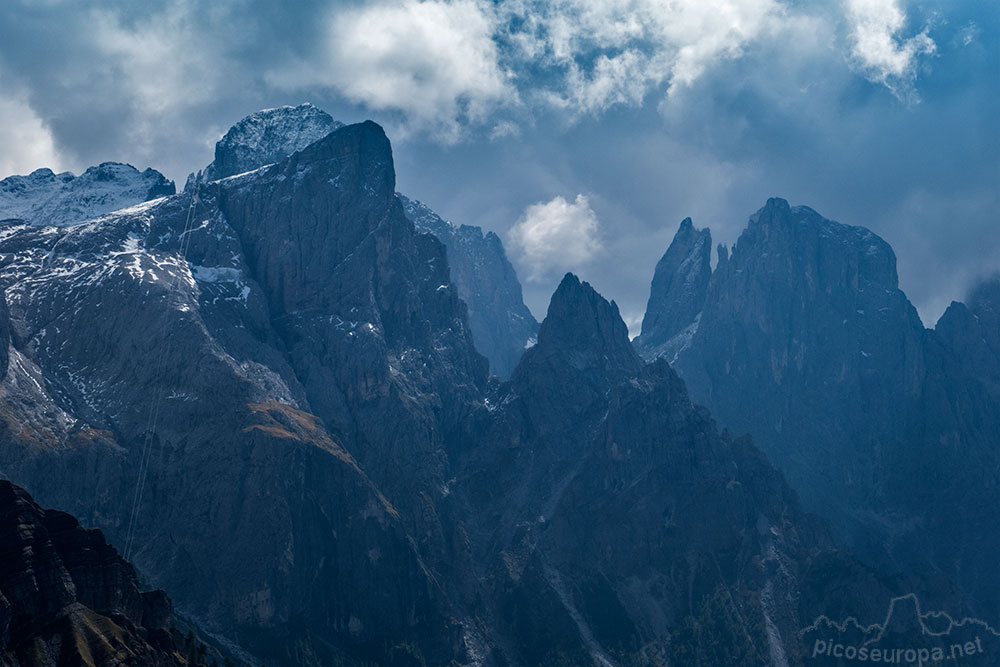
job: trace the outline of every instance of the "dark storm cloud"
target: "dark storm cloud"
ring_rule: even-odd
[[[716,241],[733,243],[749,215],[770,196],[781,196],[842,222],[869,226],[897,249],[902,285],[929,324],[974,278],[1000,266],[998,131],[998,12],[979,2],[906,3],[899,0],[848,0],[842,3],[721,0],[664,5],[653,0],[485,3],[478,0],[277,3],[247,0],[221,3],[31,2],[7,4],[0,27],[0,109],[8,135],[0,128],[0,166],[29,170],[46,158],[77,171],[108,158],[157,167],[176,180],[210,162],[213,143],[233,121],[259,108],[310,100],[346,122],[372,117],[385,126],[394,142],[400,189],[457,222],[478,224],[504,235],[525,283],[526,299],[540,316],[562,270],[576,270],[619,304],[632,323],[641,318],[653,267],[683,216],[712,228]]]

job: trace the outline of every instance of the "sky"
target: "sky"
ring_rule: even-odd
[[[372,119],[384,126],[393,144],[398,189],[456,223],[479,225],[500,235],[524,285],[526,303],[541,320],[561,275],[572,270],[618,304],[634,335],[638,332],[654,268],[684,216],[712,229],[714,242],[733,245],[751,214],[773,195],[812,207],[829,219],[870,228],[894,246],[902,286],[928,327],[979,278],[1000,269],[1000,5],[992,0],[426,0],[317,1],[226,0],[147,3],[75,0],[5,0],[0,28],[0,177],[44,167],[77,172],[108,159],[157,169],[178,182],[211,161],[215,142],[238,119],[258,109],[310,101],[346,123]]]

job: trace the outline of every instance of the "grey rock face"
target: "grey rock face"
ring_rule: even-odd
[[[295,107],[287,106],[255,112],[234,125],[216,145],[214,162],[205,169],[205,180],[214,180],[240,174],[279,161],[317,141],[343,125],[318,108],[307,103]]]
[[[697,333],[675,364],[697,400],[704,400],[719,420],[735,430],[753,434],[799,486],[808,505],[818,508],[837,497],[816,497],[826,491],[843,500],[844,493],[855,494],[855,502],[872,502],[865,480],[877,466],[871,457],[885,443],[897,437],[901,403],[895,397],[916,396],[919,387],[922,328],[915,310],[898,288],[893,251],[884,241],[862,228],[837,225],[805,207],[790,208],[785,201],[773,199],[752,218],[727,261],[712,277]],[[802,442],[841,442],[856,458],[843,457],[845,466],[832,471],[818,469],[814,462],[802,462]],[[841,480],[837,493],[808,473],[828,479],[831,474]],[[774,418],[777,405],[785,418]],[[872,394],[883,398],[873,405]]]
[[[464,225],[456,226],[442,219],[421,203],[399,194],[406,215],[419,231],[433,235],[446,246],[451,278],[462,300],[466,302],[472,335],[478,350],[489,359],[491,373],[503,379],[509,376],[524,350],[533,343],[539,325],[523,302],[520,285],[513,267],[508,261],[499,237],[491,233],[483,234],[480,228]],[[204,172],[204,178],[211,181],[258,169],[281,160],[319,140],[343,125],[312,104],[259,111],[241,120],[217,143],[215,160]]]
[[[272,321],[287,347],[290,362],[302,384],[310,405],[332,430],[357,444],[356,455],[390,497],[418,491],[416,485],[443,485],[448,424],[455,424],[465,405],[478,402],[486,379],[487,361],[474,350],[464,306],[450,280],[444,247],[435,238],[417,234],[396,198],[392,156],[388,140],[379,126],[371,122],[347,127],[252,178],[227,180],[218,184],[219,207],[239,237],[249,265],[267,299]]]
[[[40,169],[27,176],[11,176],[0,181],[0,219],[19,219],[35,225],[64,226],[90,219],[106,213],[176,193],[174,183],[152,168],[141,172],[130,165],[111,162],[90,168],[78,177],[69,172],[54,174],[50,169]]]
[[[601,381],[615,377],[620,373],[631,375],[637,374],[642,362],[628,341],[628,331],[614,302],[607,303],[588,283],[581,283],[573,274],[567,274],[553,295],[546,318],[539,332],[539,342],[544,344],[539,350],[554,350],[567,356],[568,364],[588,377]],[[533,358],[538,357],[542,352],[535,352]]]
[[[65,507],[127,550],[131,561],[199,624],[273,664],[479,664],[484,665],[611,664],[769,664],[802,656],[796,630],[817,611],[844,616],[882,612],[892,586],[839,551],[822,523],[802,513],[792,492],[749,441],[722,434],[665,362],[645,366],[632,347],[616,306],[571,275],[558,287],[536,345],[523,356],[509,382],[490,381],[449,267],[445,244],[413,227],[396,193],[391,148],[381,128],[371,122],[340,128],[276,161],[210,181],[194,181],[186,192],[68,227],[39,227],[15,221],[0,226],[0,284],[8,302],[9,359],[0,390],[0,470],[47,504]]]
[[[997,507],[995,485],[979,474],[998,465],[1000,433],[996,387],[995,335],[990,332],[990,288],[983,288],[972,309],[955,303],[933,332],[924,329],[914,308],[899,289],[892,249],[867,229],[832,223],[810,209],[773,198],[751,218],[730,257],[723,255],[710,280],[696,327],[672,361],[697,402],[707,405],[720,422],[738,432],[749,432],[801,493],[806,506],[831,518],[865,557],[903,569],[930,568],[957,578],[968,603],[981,611],[1000,615],[997,580],[967,545],[996,540],[975,527],[999,519],[994,509],[984,515],[978,508]],[[678,275],[655,278],[654,285],[668,284],[684,275],[677,268],[659,266]],[[640,345],[641,352],[655,357],[658,349]],[[685,308],[688,302],[681,298],[675,308]]]
[[[822,606],[845,605],[867,615],[887,593],[886,584],[836,549],[823,524],[801,512],[794,494],[747,439],[734,440],[718,432],[707,411],[691,404],[683,383],[664,361],[645,366],[632,348],[617,308],[570,274],[555,292],[536,345],[526,353],[509,383],[490,396],[492,424],[464,464],[457,491],[471,507],[467,524],[477,558],[490,574],[489,617],[516,664],[781,664],[800,664],[803,654],[797,641],[800,616]],[[710,631],[703,623],[726,616],[742,618],[738,628],[723,620]]]
[[[995,277],[983,281],[971,292],[965,304],[952,303],[933,330],[926,331],[924,350],[926,367],[919,398],[906,425],[904,444],[893,454],[892,465],[896,475],[888,477],[889,494],[925,523],[923,548],[934,565],[953,575],[973,610],[991,620],[1000,619],[1000,583],[995,574],[995,559],[988,556],[1000,549],[1000,532],[983,528],[1000,524],[1000,494],[995,473],[1000,463],[1000,361],[1000,280]]]
[[[419,231],[432,234],[446,246],[451,276],[461,298],[468,305],[470,326],[476,347],[490,362],[490,373],[502,379],[507,379],[525,351],[536,341],[538,323],[523,302],[522,289],[513,267],[508,260],[501,241],[492,231],[484,235],[481,228],[467,225],[456,226],[444,220],[420,202],[398,195],[408,217]]]
[[[0,290],[0,382],[6,377],[9,363],[9,352],[11,336],[9,316],[5,294]]]
[[[936,324],[934,331],[959,365],[964,376],[973,377],[983,384],[994,398],[1000,399],[1000,273],[984,279],[971,291],[965,303],[953,302]]]
[[[444,483],[457,417],[474,405],[486,380],[486,361],[474,351],[463,306],[448,278],[443,245],[414,231],[395,197],[391,153],[382,129],[370,123],[344,128],[267,170],[210,184],[198,190],[68,228],[34,228],[17,222],[7,225],[0,272],[11,309],[12,362],[0,391],[0,470],[52,504],[67,507],[130,549],[134,562],[157,584],[169,589],[182,610],[261,655],[295,664],[293,646],[312,652],[328,663],[340,659],[386,661],[388,653],[411,650],[436,664],[461,655],[456,628],[440,582],[421,552],[441,559],[443,532],[434,501]],[[138,480],[144,480],[133,539],[128,535]]]
[[[696,320],[702,309],[712,272],[710,266],[711,236],[709,230],[696,230],[690,218],[686,218],[681,224],[670,246],[657,264],[640,335],[634,342],[646,357],[666,356],[671,361],[677,350],[667,350],[672,341],[681,342],[676,338],[687,330],[689,335],[697,325]]]
[[[169,666],[186,664],[177,653],[169,624],[170,603],[162,591],[140,592],[134,571],[104,539],[100,531],[83,529],[68,513],[40,508],[23,489],[0,479],[0,660],[6,665],[77,664],[116,664],[134,666]]]

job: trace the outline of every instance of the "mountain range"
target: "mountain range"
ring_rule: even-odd
[[[720,246],[715,270],[710,267],[711,234],[685,219],[657,268],[637,348],[648,359],[668,357],[695,398],[731,429],[748,433],[797,489],[806,507],[830,517],[858,554],[884,568],[934,571],[953,579],[972,611],[992,619],[1000,618],[1000,585],[990,555],[1000,548],[1000,534],[993,528],[1000,519],[1000,491],[996,474],[1000,467],[1000,274],[982,280],[964,303],[953,302],[933,329],[927,329],[899,286],[892,247],[868,229],[831,222],[809,208],[773,198],[753,216],[731,252]]]
[[[391,145],[376,123],[343,125],[312,105],[257,111],[220,139],[211,165],[190,177],[181,193],[155,172],[105,163],[110,179],[39,173],[1,181],[0,252],[0,474],[105,535],[151,585],[170,594],[176,623],[190,625],[241,661],[286,665],[796,665],[809,659],[800,631],[819,616],[881,619],[890,601],[909,592],[989,615],[997,598],[986,573],[995,471],[998,328],[997,286],[989,282],[927,332],[896,285],[893,252],[877,236],[773,199],[755,216],[735,249],[710,267],[711,237],[686,219],[657,269],[642,334],[633,344],[616,305],[571,273],[562,280],[540,326],[522,301],[520,284],[497,235],[444,221],[426,205],[397,193]],[[39,621],[17,629],[15,641],[40,634]],[[966,510],[963,521],[946,521],[946,511]]]

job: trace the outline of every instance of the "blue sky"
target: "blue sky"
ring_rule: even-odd
[[[684,216],[712,229],[716,242],[733,243],[751,213],[772,195],[811,206],[828,218],[870,227],[896,249],[902,286],[930,325],[952,299],[961,299],[973,280],[1000,267],[1000,4],[991,1],[807,0],[397,0],[277,3],[254,0],[156,3],[14,0],[5,4],[0,35],[0,173],[26,173],[40,166],[77,171],[107,159],[154,167],[179,181],[211,160],[214,142],[239,117],[260,108],[311,101],[345,122],[372,118],[383,125],[393,141],[400,189],[455,222],[480,225],[501,235],[524,283],[527,303],[540,317],[562,273],[573,270],[618,302],[630,325],[641,320],[653,267]]]

